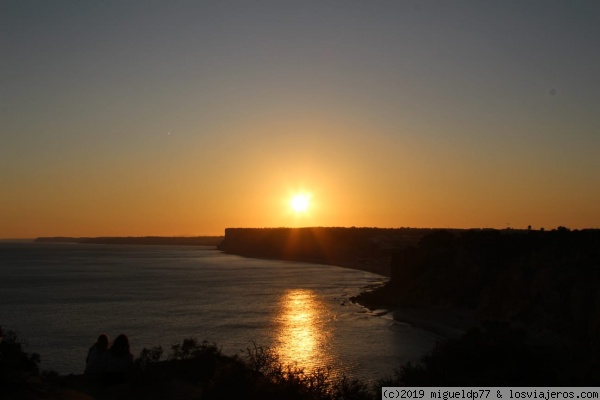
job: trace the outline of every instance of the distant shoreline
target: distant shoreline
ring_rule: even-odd
[[[139,245],[180,245],[203,246],[217,246],[223,240],[223,236],[204,236],[182,237],[143,236],[145,237],[39,237],[33,240],[33,242],[40,243],[64,243],[87,244],[116,244]]]

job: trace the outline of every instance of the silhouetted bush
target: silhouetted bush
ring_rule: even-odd
[[[220,348],[213,343],[201,342],[189,337],[182,342],[173,345],[166,361],[159,361],[162,355],[162,348],[143,349],[135,363],[141,367],[133,382],[134,388],[133,392],[141,397],[156,398],[168,398],[173,395],[173,381],[180,382],[176,385],[188,395],[192,392],[203,399],[232,398],[271,399],[317,399],[321,400],[356,399],[368,399],[377,398],[378,388],[370,388],[365,384],[357,380],[351,380],[345,377],[333,378],[328,369],[320,369],[310,372],[292,365],[284,365],[271,348],[259,346],[254,343],[240,354],[232,357],[223,355]]]
[[[155,346],[149,349],[143,348],[138,357],[135,361],[136,368],[142,370],[146,369],[150,365],[157,364],[160,360],[164,351],[162,346]]]
[[[15,331],[8,331],[4,336],[0,328],[0,387],[9,392],[23,387],[30,378],[36,376],[39,371],[40,355],[35,353],[29,354],[23,350],[24,343],[18,341]]]
[[[215,343],[211,343],[205,340],[200,343],[194,338],[185,338],[181,344],[175,344],[171,346],[171,353],[168,359],[175,360],[183,360],[193,358],[203,358],[209,356],[221,356],[221,349]]]

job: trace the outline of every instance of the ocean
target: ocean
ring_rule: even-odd
[[[82,374],[88,349],[100,333],[106,333],[112,339],[122,332],[128,335],[134,355],[138,355],[142,348],[161,345],[168,355],[171,345],[190,337],[217,343],[225,354],[234,355],[255,345],[272,347],[282,361],[311,371],[320,368],[331,368],[331,372],[369,381],[392,374],[394,369],[409,361],[414,362],[431,349],[439,337],[432,333],[391,319],[353,303],[348,299],[368,286],[382,284],[387,278],[366,272],[332,266],[274,260],[254,259],[225,254],[210,248],[181,246],[96,245],[0,241],[0,324],[4,331],[13,330],[27,345],[24,350],[41,354],[41,368],[65,374]]]

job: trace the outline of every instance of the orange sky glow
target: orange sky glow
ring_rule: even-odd
[[[593,1],[575,6],[558,2],[499,2],[490,6],[471,2],[348,2],[342,7],[309,1],[289,6],[265,1],[251,8],[244,2],[153,3],[104,2],[95,4],[40,2],[37,8],[14,2],[0,16],[2,39],[0,178],[0,238],[67,236],[222,235],[227,227],[327,226],[497,228],[600,228],[600,83],[596,75],[600,68],[599,28],[600,8]],[[296,213],[289,204],[296,193],[311,193],[308,210]]]

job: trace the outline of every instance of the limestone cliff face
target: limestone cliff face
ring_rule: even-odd
[[[398,252],[392,259],[391,278],[387,292],[388,301],[401,305],[454,308],[469,308],[475,310],[481,319],[503,321],[524,326],[565,339],[572,343],[584,343],[595,351],[600,351],[600,291],[600,230],[570,231],[564,228],[548,232],[528,231],[469,231],[456,235],[443,231],[435,232],[423,238],[418,246]]]
[[[366,266],[365,270],[389,276],[389,258],[392,252],[417,243],[425,235],[432,231],[428,229],[401,228],[395,229],[365,228],[315,227],[305,228],[229,228],[225,230],[225,237],[218,247],[222,251],[243,256],[306,261],[351,266]]]
[[[226,252],[248,256],[284,259],[321,260],[332,260],[340,258],[359,257],[375,257],[381,254],[381,248],[369,238],[378,230],[374,228],[237,228],[227,228],[225,232],[225,238],[217,248]]]

